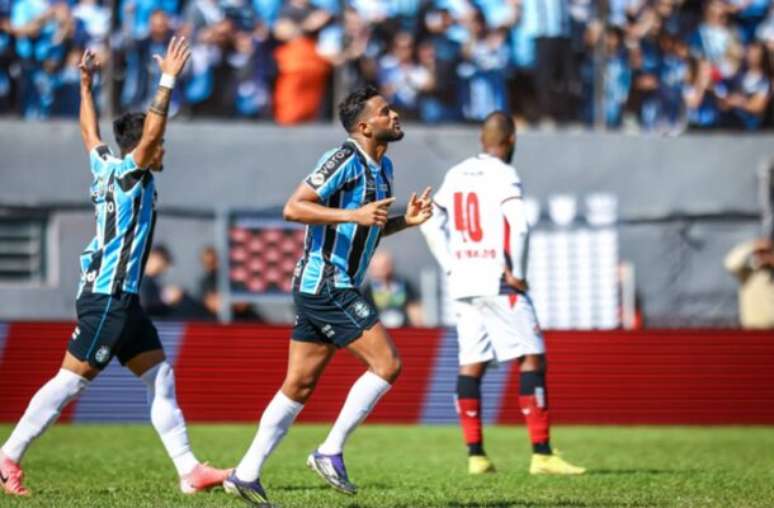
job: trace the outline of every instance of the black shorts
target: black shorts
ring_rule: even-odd
[[[157,330],[140,305],[137,294],[123,293],[112,295],[85,293],[78,298],[76,305],[78,319],[77,326],[68,345],[68,351],[80,360],[87,361],[93,367],[100,369],[105,368],[115,355],[123,366],[138,354],[162,348]]]
[[[296,317],[291,339],[299,341],[325,343],[341,348],[346,346],[361,336],[363,332],[373,327],[379,319],[377,310],[355,289],[345,289],[333,288],[326,284],[318,295],[304,293],[294,290],[293,297],[296,308]]]

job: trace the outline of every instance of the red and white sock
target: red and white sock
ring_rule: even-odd
[[[459,375],[457,385],[456,408],[459,416],[465,442],[468,447],[469,455],[484,455],[481,410],[481,400],[480,387],[481,379],[470,376],[463,375]]]
[[[551,454],[550,439],[550,426],[547,393],[545,383],[545,374],[541,372],[527,372],[520,373],[519,403],[526,422],[534,453],[545,454]]]

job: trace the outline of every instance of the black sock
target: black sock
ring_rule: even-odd
[[[533,453],[535,454],[548,455],[552,455],[552,450],[549,442],[544,442],[542,443],[537,443],[533,444]]]
[[[469,456],[480,455],[485,455],[484,448],[483,450],[483,446],[480,442],[476,444],[469,444],[468,447],[468,452]]]

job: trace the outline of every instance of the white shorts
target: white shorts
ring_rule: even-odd
[[[545,354],[544,340],[531,300],[525,295],[512,296],[498,295],[466,298],[455,300],[460,365],[479,363],[493,361],[500,363],[530,354]]]

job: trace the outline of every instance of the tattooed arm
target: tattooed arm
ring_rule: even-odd
[[[156,94],[149,108],[145,121],[142,137],[133,153],[134,160],[138,167],[145,168],[151,163],[157,148],[163,137],[166,125],[166,119],[175,78],[180,74],[190,56],[190,48],[183,37],[177,38],[173,36],[163,60],[159,55],[153,55],[162,71],[163,77]]]

